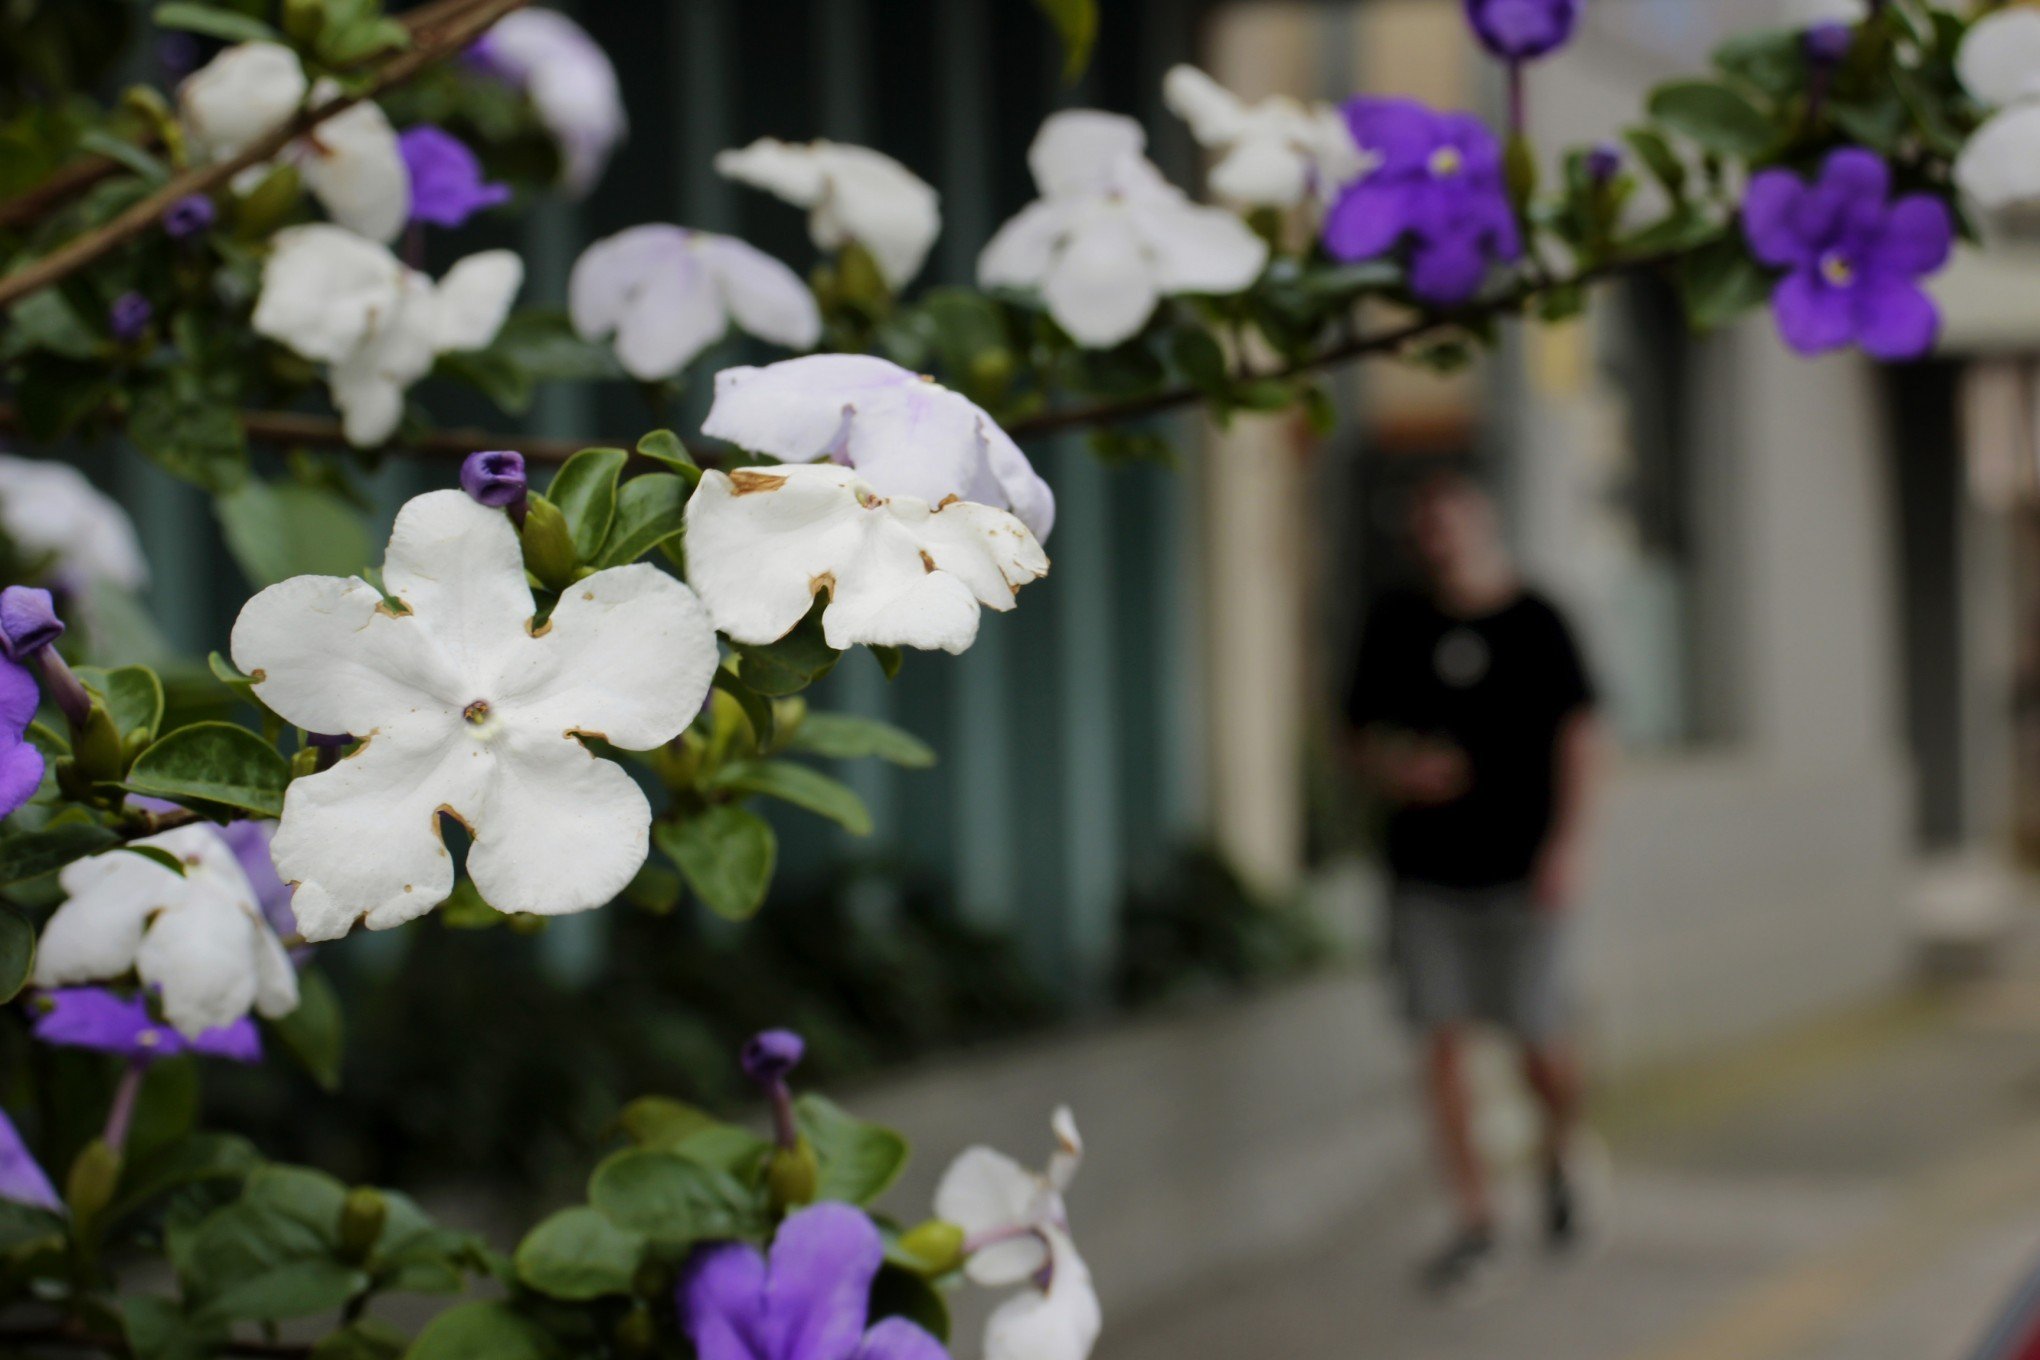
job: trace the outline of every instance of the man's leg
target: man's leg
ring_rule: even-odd
[[[1582,1083],[1580,1066],[1572,1046],[1564,1040],[1526,1041],[1522,1051],[1522,1067],[1526,1081],[1540,1104],[1544,1116],[1542,1149],[1545,1170],[1554,1173],[1561,1172],[1567,1144],[1579,1119],[1582,1101]]]
[[[1459,1024],[1443,1024],[1432,1027],[1426,1041],[1427,1096],[1432,1119],[1435,1147],[1451,1193],[1461,1228],[1472,1233],[1490,1231],[1492,1220],[1484,1169],[1474,1140],[1472,1099],[1466,1078],[1466,1030]]]

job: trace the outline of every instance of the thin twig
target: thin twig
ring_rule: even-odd
[[[230,158],[183,172],[109,222],[74,239],[26,267],[0,279],[0,311],[83,268],[154,226],[173,205],[191,195],[213,191],[243,170],[268,161],[316,126],[411,79],[425,68],[463,48],[505,14],[523,6],[528,0],[472,0],[413,46],[386,61],[360,93],[343,94],[300,113]]]

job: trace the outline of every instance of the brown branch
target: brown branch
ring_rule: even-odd
[[[464,7],[444,13],[443,23],[411,47],[384,63],[361,92],[341,95],[303,111],[231,158],[181,173],[111,221],[80,236],[24,268],[0,279],[0,311],[81,269],[152,227],[173,205],[190,195],[209,192],[228,182],[242,170],[267,161],[322,122],[405,82],[427,67],[465,47],[506,13],[523,6],[528,0],[468,0]]]

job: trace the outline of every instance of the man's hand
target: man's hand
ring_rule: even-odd
[[[1448,743],[1425,741],[1382,754],[1379,767],[1388,795],[1401,803],[1420,806],[1436,806],[1452,802],[1465,795],[1471,785],[1471,768],[1465,752]]]

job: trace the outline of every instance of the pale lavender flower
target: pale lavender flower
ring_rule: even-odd
[[[62,1212],[62,1203],[47,1176],[27,1148],[14,1125],[4,1112],[0,1110],[0,1199],[54,1212]]]

